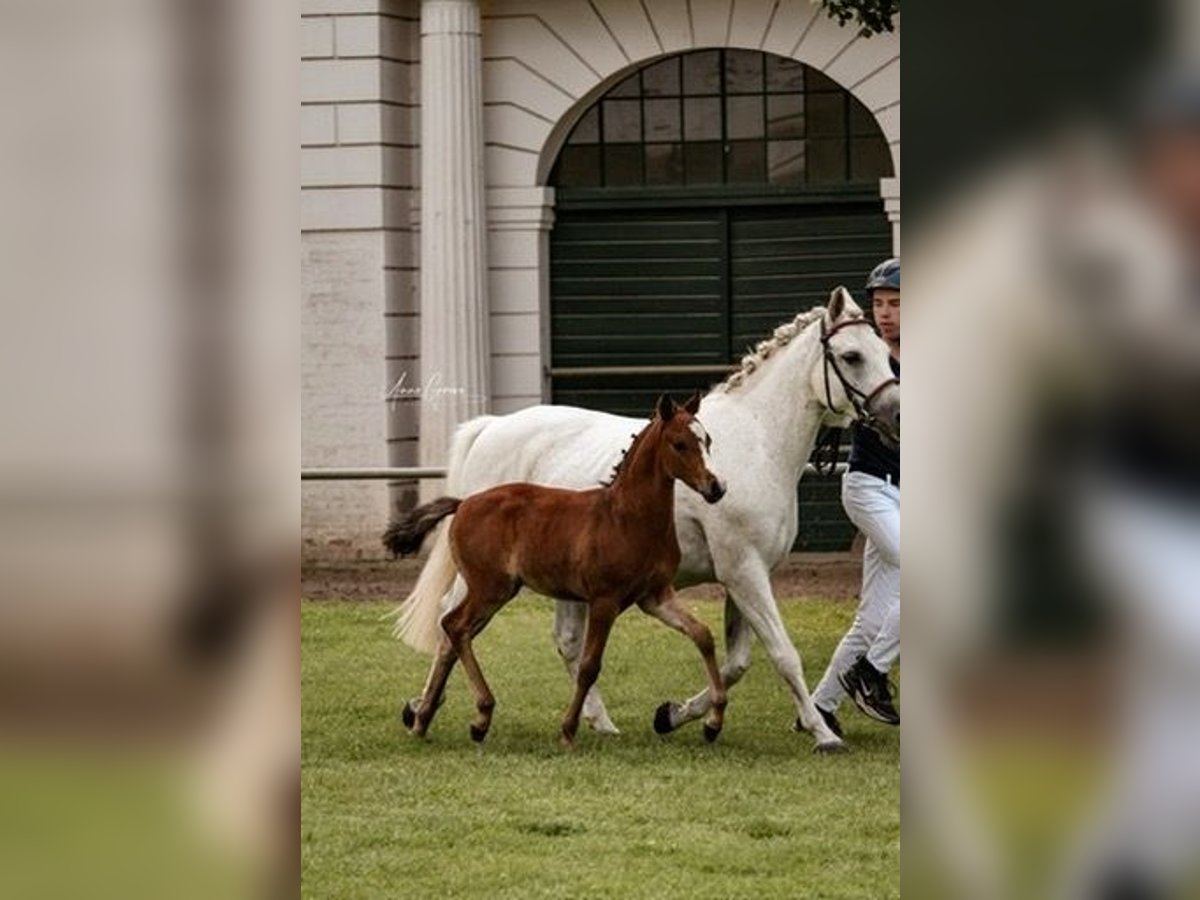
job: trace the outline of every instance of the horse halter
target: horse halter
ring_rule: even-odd
[[[862,325],[873,327],[866,318],[852,318],[839,323],[827,329],[824,320],[821,321],[821,341],[823,349],[824,380],[827,408],[833,410],[830,382],[830,368],[834,372],[861,422],[867,426],[879,431],[882,426],[878,419],[870,410],[870,406],[877,396],[890,386],[899,384],[899,379],[894,376],[885,380],[868,393],[861,390],[849,382],[840,368],[829,343],[830,339],[841,330],[851,326]]]

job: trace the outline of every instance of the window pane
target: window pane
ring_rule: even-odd
[[[558,164],[556,184],[560,186],[579,187],[600,186],[600,147],[596,145],[567,145],[562,150]]]
[[[593,106],[585,114],[576,125],[567,143],[574,144],[587,144],[599,142],[598,113],[597,107]]]
[[[681,136],[680,113],[680,101],[676,99],[668,100],[647,100],[644,105],[645,127],[645,137],[647,141],[679,140]]]
[[[796,61],[768,53],[766,60],[766,90],[770,92],[791,91],[801,91],[804,86],[804,65]]]
[[[879,126],[871,112],[860,102],[851,96],[848,100],[850,107],[850,123],[851,133],[857,135],[876,135],[879,130]]]
[[[871,181],[892,175],[892,165],[890,149],[882,137],[852,139],[851,147],[851,175],[853,181]]]
[[[676,95],[680,94],[680,58],[671,58],[652,65],[643,71],[643,84],[644,94],[649,96]]]
[[[713,184],[722,182],[722,155],[720,143],[692,143],[684,145],[686,184]]]
[[[768,136],[772,138],[800,138],[804,136],[804,95],[792,94],[788,95],[767,96]]]
[[[604,138],[606,142],[637,142],[641,140],[640,117],[640,101],[632,100],[605,100],[603,104],[604,128]]]
[[[847,178],[845,157],[846,149],[844,139],[808,140],[806,150],[806,165],[809,184],[825,184],[845,182]]]
[[[617,145],[604,147],[605,186],[617,186],[638,185],[642,183],[642,148],[638,145]]]
[[[764,134],[763,109],[763,99],[761,95],[729,97],[726,99],[727,137],[731,139],[762,138]]]
[[[718,98],[689,98],[684,100],[685,139],[689,141],[702,140],[719,140],[721,136],[720,102]]]
[[[610,90],[606,96],[613,97],[636,97],[640,96],[639,72],[636,71]]]
[[[735,50],[727,50],[725,56],[726,91],[730,93],[760,93],[763,89],[763,55],[757,51]]]
[[[806,94],[805,98],[808,136],[841,136],[845,130],[845,94]]]
[[[691,53],[683,57],[683,71],[685,94],[717,94],[720,88],[719,51],[714,50]]]
[[[768,173],[768,181],[773,184],[786,185],[794,185],[803,184],[805,177],[805,142],[797,141],[772,141],[768,143],[767,159]]]
[[[842,86],[826,76],[817,69],[809,68],[806,73],[807,90],[812,91],[839,91],[843,90]]]
[[[659,185],[666,184],[683,184],[683,145],[678,143],[672,144],[648,144],[645,148],[645,161],[646,183]]]
[[[763,141],[735,141],[730,143],[728,173],[728,181],[733,182],[762,182],[766,180],[765,163],[765,149]]]

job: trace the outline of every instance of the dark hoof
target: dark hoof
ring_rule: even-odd
[[[674,730],[670,717],[671,704],[669,701],[661,704],[656,710],[653,723],[654,730],[657,734],[662,735],[668,734]]]
[[[703,735],[706,742],[711,743],[716,741],[720,733],[721,729],[712,726],[706,723],[703,727]]]
[[[416,715],[410,700],[403,708],[401,715],[402,722],[406,729],[412,730],[416,719]]]
[[[469,732],[472,740],[477,743],[481,743],[486,737],[488,732],[486,728],[481,728],[472,723],[469,727]]]
[[[848,747],[843,741],[839,740],[835,742],[825,742],[816,744],[813,749],[813,753],[825,755],[834,755],[848,752]]]

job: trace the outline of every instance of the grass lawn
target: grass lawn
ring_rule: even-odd
[[[605,738],[582,727],[574,753],[559,748],[559,722],[572,688],[550,640],[551,603],[525,595],[506,608],[476,642],[477,654],[497,698],[496,716],[485,744],[474,746],[466,730],[474,710],[469,687],[457,666],[427,741],[414,740],[399,724],[401,701],[420,692],[430,661],[391,639],[383,603],[304,602],[302,614],[302,894],[314,898],[639,898],[887,898],[899,896],[899,731],[871,722],[846,705],[841,716],[853,751],[841,756],[815,756],[810,736],[790,732],[794,709],[786,689],[757,644],[751,669],[731,694],[724,731],[715,745],[704,744],[698,722],[662,739],[651,731],[652,712],[661,701],[687,697],[704,686],[700,658],[689,641],[633,609],[616,622],[599,683],[621,736]],[[805,661],[809,684],[813,687],[854,610],[851,602],[784,602],[783,615]],[[687,602],[720,635],[721,609],[717,602]]]

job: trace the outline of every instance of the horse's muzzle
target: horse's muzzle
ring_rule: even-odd
[[[726,493],[726,487],[719,480],[714,479],[710,486],[701,494],[709,504],[713,504],[719,501]]]

